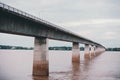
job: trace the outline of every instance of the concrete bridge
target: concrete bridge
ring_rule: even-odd
[[[34,49],[34,53],[33,70],[33,75],[48,76],[49,74],[49,64],[47,48],[48,41],[46,40],[51,39],[64,41],[71,42],[73,43],[72,52],[72,62],[75,63],[79,63],[80,61],[80,54],[79,43],[84,44],[85,44],[85,53],[84,55],[85,59],[89,60],[96,56],[105,51],[105,47],[100,44],[85,38],[75,34],[63,28],[51,23],[34,16],[33,16],[29,14],[12,7],[9,6],[5,4],[1,3],[0,4],[0,32],[14,34],[20,35],[31,36],[35,37]]]

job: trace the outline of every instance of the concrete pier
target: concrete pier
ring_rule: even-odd
[[[96,47],[96,55],[98,56],[101,52],[99,47]]]
[[[80,61],[80,52],[79,43],[73,42],[72,51],[72,62],[75,63],[77,62],[78,64]]]
[[[97,49],[97,45],[95,48],[95,53],[97,57],[98,50]]]
[[[90,47],[89,44],[85,44],[85,51],[84,58],[87,59],[91,59],[90,51]]]
[[[97,47],[93,46],[94,50],[93,53],[95,57],[96,55],[96,51],[95,53],[96,48]]]
[[[94,46],[92,44],[91,49],[91,57],[93,58],[95,56],[94,51]]]
[[[48,76],[49,74],[49,69],[48,56],[48,49],[47,42],[48,44],[47,38],[35,37],[34,53],[33,66],[33,75],[38,76]]]
[[[102,49],[103,48],[97,47],[96,48],[95,52],[96,50],[96,54],[97,56],[104,52]]]

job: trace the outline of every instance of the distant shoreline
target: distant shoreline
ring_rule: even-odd
[[[0,50],[33,50],[35,48],[31,47],[27,47],[15,46],[4,45],[0,45]],[[72,47],[64,46],[56,46],[52,47],[48,47],[48,50],[56,50],[57,52],[57,50],[70,51],[72,50]],[[120,48],[107,48],[106,51],[120,51]],[[80,50],[83,51],[84,51],[84,47],[80,47]]]

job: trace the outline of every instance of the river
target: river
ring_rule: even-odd
[[[71,60],[72,52],[70,51],[49,51],[49,77],[46,77],[32,76],[32,72],[33,58],[33,51],[31,50],[0,50],[0,80],[120,80],[120,52],[105,52],[91,60],[92,61],[85,61],[83,57],[84,53],[85,52],[81,52],[80,60],[80,64],[72,64]]]

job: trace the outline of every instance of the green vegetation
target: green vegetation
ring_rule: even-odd
[[[18,50],[33,50],[33,48],[31,46],[30,48],[26,47],[14,46],[4,45],[0,45],[0,49],[5,49]],[[60,46],[62,47],[50,47],[47,49],[52,50],[69,50],[67,51],[72,50],[72,47]],[[84,50],[83,46],[82,48],[81,46],[80,50]]]
[[[32,50],[34,48],[30,47],[31,48],[17,46],[12,46],[4,45],[0,45],[0,49],[6,49],[17,50],[15,49],[20,50],[22,49],[23,50]]]
[[[107,48],[106,51],[120,51],[120,48]]]
[[[72,50],[72,47],[60,46],[62,47],[49,47],[49,50]]]
[[[49,50],[68,50],[66,51],[72,50],[72,47],[61,46],[61,47],[56,46],[54,47],[49,47]],[[80,50],[83,51],[84,49],[84,47],[81,47]]]
[[[0,45],[0,49],[5,49],[18,50],[33,50],[33,48],[31,47],[28,48],[28,47],[14,46],[4,45]],[[50,47],[47,49],[52,50],[65,50],[69,51],[72,50],[72,47],[60,46],[61,47],[57,46],[56,46],[54,47]],[[120,51],[120,48],[107,48],[106,51]],[[84,49],[84,47],[80,47],[80,50],[83,51]]]

